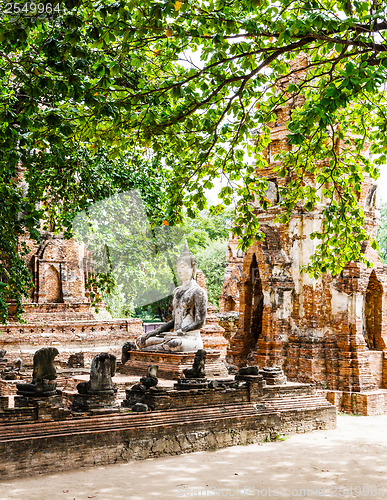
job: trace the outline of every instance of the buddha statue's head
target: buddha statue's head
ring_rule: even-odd
[[[177,273],[180,279],[183,283],[196,278],[197,262],[196,257],[190,252],[187,242],[183,251],[179,257],[177,261],[176,267]]]

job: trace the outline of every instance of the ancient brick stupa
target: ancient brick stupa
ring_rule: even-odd
[[[358,262],[350,262],[337,278],[327,274],[315,280],[299,270],[307,263],[315,248],[315,240],[310,240],[310,234],[322,227],[322,205],[318,205],[309,213],[299,206],[294,210],[289,224],[274,223],[279,211],[277,189],[286,181],[276,175],[273,157],[279,150],[286,149],[287,123],[290,117],[290,107],[278,109],[276,123],[272,125],[271,142],[266,150],[268,165],[266,169],[257,171],[257,175],[269,179],[268,197],[274,205],[264,212],[257,205],[256,214],[266,238],[263,242],[256,242],[244,253],[237,249],[238,240],[232,237],[229,242],[225,278],[220,304],[220,312],[238,311],[239,315],[238,331],[229,344],[228,361],[241,367],[248,361],[257,363],[260,367],[278,365],[282,367],[289,380],[304,382],[315,382],[320,388],[328,390],[328,397],[344,410],[366,414],[382,413],[387,411],[387,330],[386,302],[387,296],[387,268],[382,264],[376,251],[369,244],[365,249],[365,256],[374,263],[373,270]],[[376,204],[376,185],[367,175],[362,185],[360,203],[366,215],[366,229],[372,236],[376,237],[379,213]]]

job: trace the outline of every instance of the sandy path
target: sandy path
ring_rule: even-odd
[[[363,417],[340,415],[337,429],[292,436],[284,441],[235,447],[215,451],[152,459],[124,464],[93,468],[4,482],[0,484],[0,499],[36,500],[80,500],[89,499],[104,500],[127,499],[133,500],[195,498],[272,498],[291,499],[306,498],[310,499],[331,498],[387,498],[387,416]]]

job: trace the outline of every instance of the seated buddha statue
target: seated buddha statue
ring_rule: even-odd
[[[185,249],[178,259],[176,268],[178,276],[182,284],[173,291],[172,316],[172,320],[166,323],[157,329],[142,335],[136,339],[136,343],[139,348],[144,351],[183,352],[195,352],[200,349],[203,349],[203,342],[200,334],[200,330],[205,323],[207,310],[207,295],[205,290],[199,286],[196,280],[197,262],[195,257],[190,251],[186,243]]]

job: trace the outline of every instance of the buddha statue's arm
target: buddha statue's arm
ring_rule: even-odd
[[[137,338],[136,342],[137,342],[139,346],[144,346],[147,339],[158,335],[158,334],[170,331],[174,326],[174,319],[173,319],[168,322],[162,325],[158,328],[145,334],[144,334]]]
[[[173,319],[168,322],[162,325],[158,328],[149,333],[153,334],[151,335],[148,336],[154,336],[160,333],[168,332],[169,331],[174,328],[174,319]]]
[[[205,323],[207,311],[207,298],[206,293],[201,290],[195,294],[194,303],[194,317],[192,322],[182,327],[182,331],[185,332],[201,329]]]

